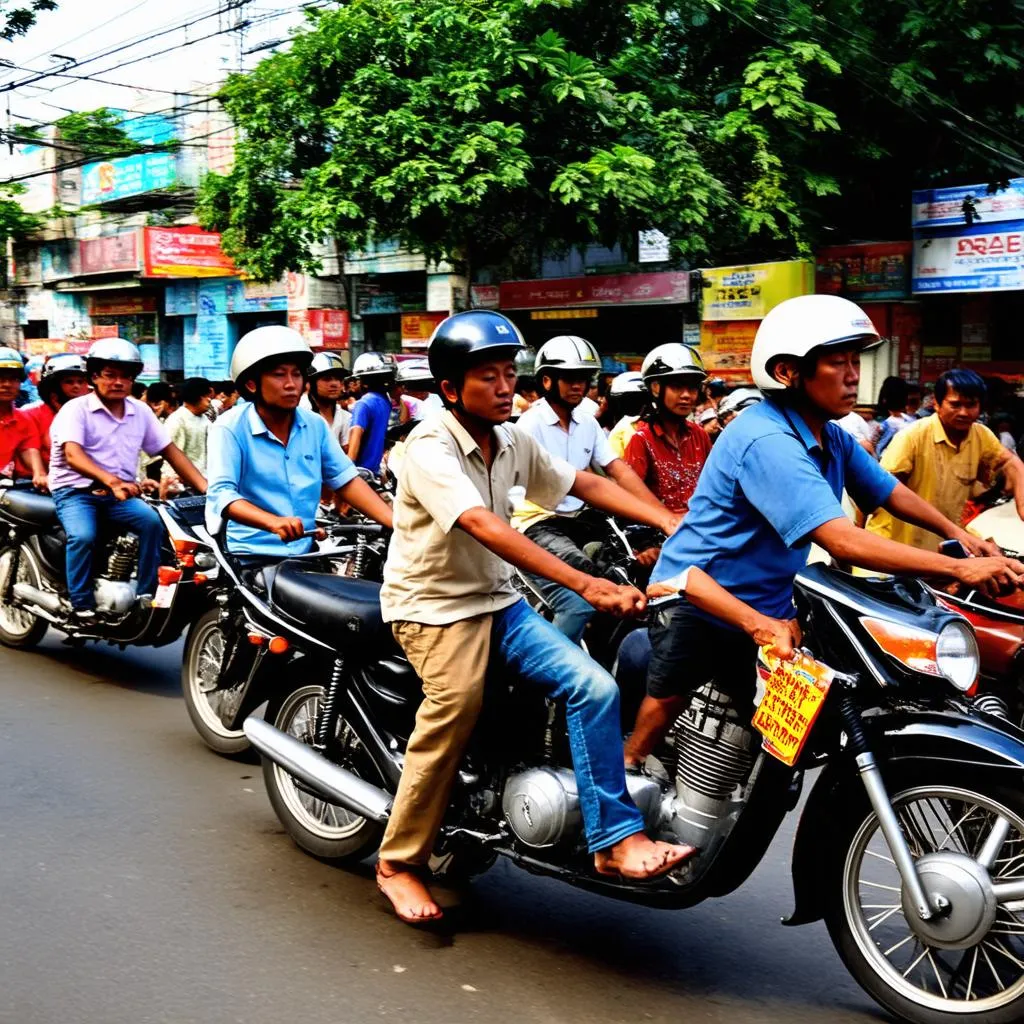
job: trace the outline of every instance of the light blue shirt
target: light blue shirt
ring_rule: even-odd
[[[723,430],[706,462],[682,525],[666,542],[651,577],[652,583],[672,579],[692,565],[701,568],[733,595],[768,616],[785,619],[793,616],[793,582],[808,558],[811,533],[825,523],[845,516],[840,502],[844,487],[863,512],[870,513],[887,501],[898,481],[879,466],[850,434],[833,422],[825,423],[820,445],[798,413],[770,398],[746,410]]]
[[[268,430],[253,404],[246,402],[220,417],[210,427],[208,437],[208,487],[206,512],[207,528],[213,533],[219,531],[224,510],[234,501],[246,500],[272,515],[301,517],[307,530],[313,530],[322,486],[337,490],[359,475],[353,463],[346,457],[322,417],[298,407],[286,446]],[[231,553],[282,556],[306,553],[312,549],[313,538],[302,538],[286,543],[273,534],[229,520],[227,534]]]

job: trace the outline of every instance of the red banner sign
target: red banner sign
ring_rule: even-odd
[[[221,251],[219,233],[204,231],[197,227],[175,228],[144,228],[143,276],[154,277],[221,277],[238,275],[237,271],[229,257]]]
[[[348,350],[350,342],[350,324],[348,311],[333,309],[293,310],[288,315],[288,326],[302,334],[312,348],[321,348],[337,350]]]
[[[500,309],[508,309],[658,303],[685,303],[690,301],[690,276],[688,272],[665,272],[661,273],[608,275],[574,278],[505,282],[500,285]]]
[[[156,296],[139,294],[128,292],[111,292],[111,293],[91,295],[89,299],[89,316],[107,316],[132,315],[157,312],[157,301]]]
[[[140,269],[138,246],[138,232],[134,230],[109,236],[79,240],[79,272],[83,275],[121,271],[136,272]]]

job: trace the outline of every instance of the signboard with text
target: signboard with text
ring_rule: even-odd
[[[690,274],[685,271],[640,274],[600,275],[572,278],[504,282],[500,286],[500,309],[528,309],[558,307],[663,303],[686,303],[690,301]]]
[[[288,326],[302,334],[312,348],[322,348],[336,350],[348,350],[350,342],[350,324],[348,311],[331,309],[307,309],[288,312]]]
[[[426,349],[435,328],[449,315],[445,312],[404,313],[401,318],[401,333],[402,347],[412,349]]]
[[[815,292],[842,295],[855,300],[903,299],[909,294],[912,243],[908,241],[848,245],[822,248],[816,255]]]
[[[814,264],[810,261],[799,260],[705,269],[701,271],[705,284],[703,299],[702,320],[709,321],[761,320],[774,307],[788,298],[811,293],[814,289]]]
[[[78,273],[84,275],[113,272],[137,272],[140,268],[138,245],[138,233],[135,229],[113,235],[79,240],[79,264]]]
[[[238,273],[229,257],[221,251],[219,233],[205,231],[197,227],[153,228],[148,226],[144,231],[143,256],[143,274],[149,277],[224,277]]]
[[[977,225],[970,228],[946,229],[915,240],[912,287],[915,294],[983,291],[1024,290],[1024,220],[1001,225],[998,231],[989,226]]]
[[[86,206],[115,201],[175,185],[176,177],[177,155],[173,153],[149,153],[86,164],[82,169],[81,203]]]
[[[706,370],[710,375],[720,377],[732,384],[750,383],[752,379],[750,373],[750,356],[758,324],[754,321],[706,322],[700,326],[700,351]]]
[[[112,292],[89,295],[89,315],[93,317],[100,316],[128,316],[153,313],[157,313],[157,299],[155,295],[147,295],[130,292]]]
[[[912,228],[930,228],[959,225],[967,226],[967,211],[971,210],[972,220],[985,224],[990,224],[1024,219],[1024,177],[1009,180],[1006,188],[996,189],[990,192],[988,184],[979,184],[946,188],[918,190],[912,193]]]

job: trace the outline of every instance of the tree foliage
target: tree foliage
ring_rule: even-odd
[[[672,237],[677,257],[697,261],[792,255],[823,239],[905,232],[907,191],[933,179],[1006,177],[1021,160],[1016,142],[1024,109],[1015,99],[1024,43],[1014,0],[727,0],[351,0],[337,9],[316,12],[290,48],[227,82],[221,100],[242,130],[233,172],[208,177],[201,191],[200,220],[223,233],[225,247],[248,273],[267,279],[289,268],[310,267],[316,240],[333,235],[349,250],[389,237],[435,257],[444,255],[511,273],[533,273],[540,252],[632,239],[637,228],[658,227]]]
[[[26,187],[19,183],[0,185],[0,287],[7,287],[7,263],[8,243],[12,241],[16,242],[26,238],[42,226],[42,219],[24,211],[17,197],[27,191]]]
[[[28,2],[17,2],[13,4],[0,0],[0,38],[9,41],[20,35],[23,35],[35,24],[38,12],[53,10],[57,8],[56,0],[28,0]]]

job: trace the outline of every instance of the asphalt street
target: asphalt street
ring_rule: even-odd
[[[347,1024],[397,1018],[416,1024],[614,1021],[864,1022],[886,1019],[847,976],[822,925],[786,930],[778,921],[792,909],[788,856],[793,819],[755,875],[735,895],[683,912],[645,910],[590,896],[500,863],[474,884],[442,934],[416,931],[394,920],[373,885],[370,869],[342,872],[302,854],[281,830],[270,808],[258,767],[222,759],[203,748],[186,715],[179,689],[180,644],[165,650],[68,649],[53,631],[34,653],[0,649],[0,1016],[1,1024],[208,1024]]]

